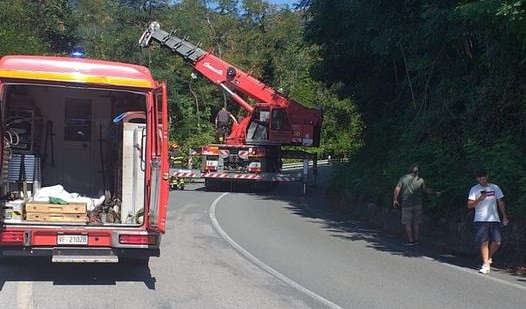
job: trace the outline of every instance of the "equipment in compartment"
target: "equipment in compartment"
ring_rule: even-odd
[[[144,208],[145,164],[144,160],[145,156],[145,139],[146,125],[139,123],[127,123],[123,123],[122,148],[122,193],[121,216],[121,222],[127,224],[135,224],[137,219],[137,214],[140,209]]]
[[[8,166],[11,155],[10,143],[4,139],[4,147],[2,153],[2,162],[0,174],[0,196],[4,196],[7,195],[8,191],[8,176],[9,166]]]
[[[41,118],[36,116],[36,112],[32,109],[9,109],[7,113],[7,118],[6,125],[8,133],[14,136],[13,140],[16,141],[11,144],[12,152],[29,154],[37,152],[40,140],[40,134]]]
[[[37,202],[34,201],[26,203],[25,209],[27,221],[62,222],[86,222],[87,218],[86,203],[71,203],[64,205],[45,203],[47,202]]]
[[[43,166],[50,165],[48,166],[54,167],[55,165],[54,145],[54,141],[53,139],[55,135],[53,131],[53,121],[47,119],[45,129],[44,146],[44,150],[42,155],[43,159]],[[50,148],[51,159],[50,163],[47,162],[48,156],[48,148]]]
[[[27,198],[30,196],[25,196],[23,190],[21,190],[20,186],[22,183],[22,186],[29,184],[31,185],[31,192],[38,190],[41,183],[41,174],[40,159],[38,156],[29,154],[12,154],[8,162],[8,169],[7,178],[9,191],[21,191],[23,197]]]
[[[47,213],[27,213],[26,218],[27,221],[48,222],[86,222],[87,218],[86,214],[67,214]]]
[[[48,213],[75,214],[86,214],[86,210],[87,206],[86,203],[69,203],[64,205],[58,204],[52,204],[44,202],[32,201],[31,202],[27,202],[25,208],[26,212]]]
[[[0,203],[1,207],[0,220],[7,223],[18,223],[24,221],[24,206],[25,202],[22,200],[8,201],[2,200]]]

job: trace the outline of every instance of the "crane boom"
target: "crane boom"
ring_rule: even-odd
[[[186,38],[180,38],[171,33],[161,30],[158,22],[152,22],[139,41],[141,47],[147,47],[154,40],[181,56],[191,64],[197,71],[224,90],[234,101],[247,111],[249,115],[233,128],[231,133],[226,142],[232,144],[263,144],[286,145],[319,146],[319,142],[322,119],[322,110],[313,108],[307,108],[273,89],[250,75],[209,52],[203,50],[199,46],[187,41]],[[238,93],[245,95],[257,102],[254,107],[244,100]]]

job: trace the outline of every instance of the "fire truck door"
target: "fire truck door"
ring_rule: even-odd
[[[150,114],[151,118],[152,129],[150,133],[152,149],[151,172],[149,210],[149,228],[164,234],[165,230],[167,213],[168,193],[168,172],[169,168],[168,163],[168,126],[167,95],[165,82],[161,86],[154,91],[153,99],[154,99],[153,109]]]

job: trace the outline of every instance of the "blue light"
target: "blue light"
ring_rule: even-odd
[[[85,57],[85,53],[83,49],[81,48],[75,48],[70,54],[71,57],[76,58],[83,58]]]

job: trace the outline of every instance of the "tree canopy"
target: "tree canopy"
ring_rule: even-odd
[[[197,147],[213,140],[213,120],[217,111],[224,105],[233,113],[239,113],[239,107],[228,99],[221,90],[203,77],[192,78],[193,68],[166,49],[156,47],[141,50],[136,41],[151,21],[158,20],[164,29],[177,29],[178,33],[247,72],[304,105],[322,107],[325,115],[319,154],[351,157],[350,163],[337,169],[338,189],[351,197],[390,205],[391,191],[398,178],[411,163],[419,162],[430,185],[446,192],[442,198],[428,204],[432,214],[439,216],[454,214],[464,209],[467,189],[472,182],[473,171],[484,167],[503,189],[514,214],[526,214],[526,181],[525,164],[521,159],[526,153],[525,99],[526,27],[526,0],[413,0],[298,0],[294,6],[277,6],[262,0],[66,0],[0,0],[0,55],[18,54],[66,55],[77,46],[85,49],[87,57],[143,64],[150,68],[156,78],[168,82],[171,125],[170,137],[185,151],[188,147]]]
[[[430,206],[436,215],[443,215],[464,210],[468,187],[474,181],[473,174],[477,169],[487,169],[492,179],[503,187],[514,214],[525,214],[526,169],[523,159],[526,150],[524,118],[526,110],[525,97],[526,1],[503,1],[491,0],[469,1],[430,1],[355,0],[351,1],[313,0],[307,1],[309,19],[305,34],[308,41],[319,46],[321,60],[314,71],[317,79],[329,86],[338,83],[342,84],[340,96],[354,98],[367,128],[364,137],[365,145],[347,169],[342,169],[340,177],[348,180],[347,193],[355,198],[365,198],[389,205],[396,180],[414,162],[420,163],[429,181],[433,186],[446,191],[444,197]]]

